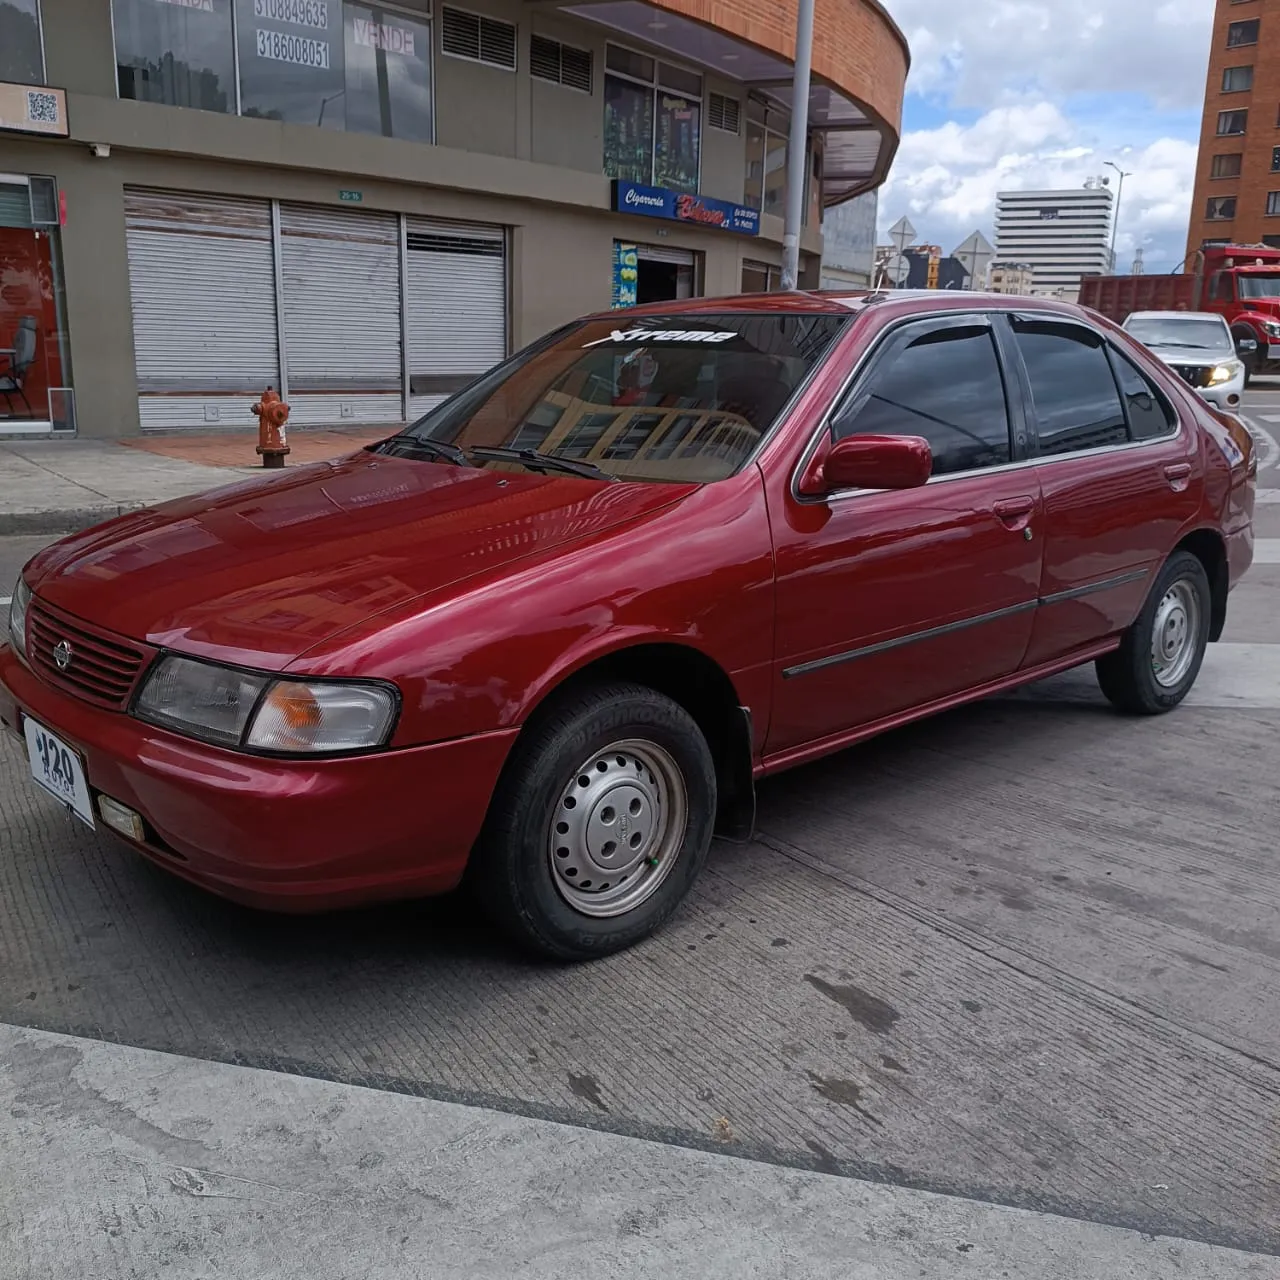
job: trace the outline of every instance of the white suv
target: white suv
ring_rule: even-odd
[[[1212,313],[1169,311],[1133,312],[1124,322],[1123,328],[1167,364],[1205,399],[1222,409],[1237,413],[1246,381],[1246,365],[1238,358],[1230,329],[1222,316]]]

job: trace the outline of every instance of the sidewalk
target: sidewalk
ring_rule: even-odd
[[[86,440],[0,440],[0,535],[57,534],[80,530],[122,513],[228,484],[264,472],[255,453],[256,431],[182,436],[131,438],[119,441]],[[289,467],[350,453],[391,433],[395,428],[364,428],[347,431],[294,432],[290,437]]]

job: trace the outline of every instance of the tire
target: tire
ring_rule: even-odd
[[[712,838],[717,804],[716,770],[708,744],[693,718],[674,701],[642,685],[614,684],[589,687],[564,697],[526,727],[502,775],[467,875],[484,911],[518,944],[544,957],[567,961],[602,957],[630,947],[660,927],[679,906],[705,863]]]
[[[1160,715],[1179,706],[1196,681],[1208,642],[1212,601],[1208,576],[1200,560],[1188,551],[1177,551],[1170,557],[1157,577],[1139,616],[1124,635],[1120,648],[1095,662],[1101,692],[1120,710],[1135,715]],[[1157,632],[1165,638],[1157,650]]]

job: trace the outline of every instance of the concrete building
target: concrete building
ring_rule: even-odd
[[[418,414],[513,349],[585,310],[772,286],[780,263],[796,3],[762,7],[754,0],[404,0],[392,5],[320,0],[3,0],[0,21],[0,380],[18,363],[22,394],[0,398],[0,431],[80,430],[94,437],[253,424],[248,408],[268,383],[284,391],[297,425],[398,423]],[[908,52],[904,39],[876,0],[817,0],[801,283],[818,284],[823,210],[879,185],[896,149]]]
[[[1277,104],[1280,100],[1280,0],[1218,0],[1212,32],[1199,151],[1187,245],[1188,258],[1209,242],[1280,245],[1280,137],[1277,133]]]
[[[1032,295],[1034,284],[1034,272],[1028,264],[999,261],[995,261],[990,264],[988,279],[988,289],[992,292],[1013,295]]]
[[[1064,190],[1010,191],[998,193],[996,213],[996,260],[1026,263],[1033,272],[1032,293],[1075,301],[1083,274],[1106,274],[1110,268],[1110,244],[1114,194],[1097,178],[1084,187]]]
[[[822,224],[823,250],[821,269],[821,285],[823,289],[870,288],[873,279],[878,208],[878,192],[872,191],[827,210]]]

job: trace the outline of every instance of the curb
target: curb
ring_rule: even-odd
[[[79,532],[116,517],[146,507],[146,503],[127,503],[20,513],[0,513],[0,536],[64,535]]]

